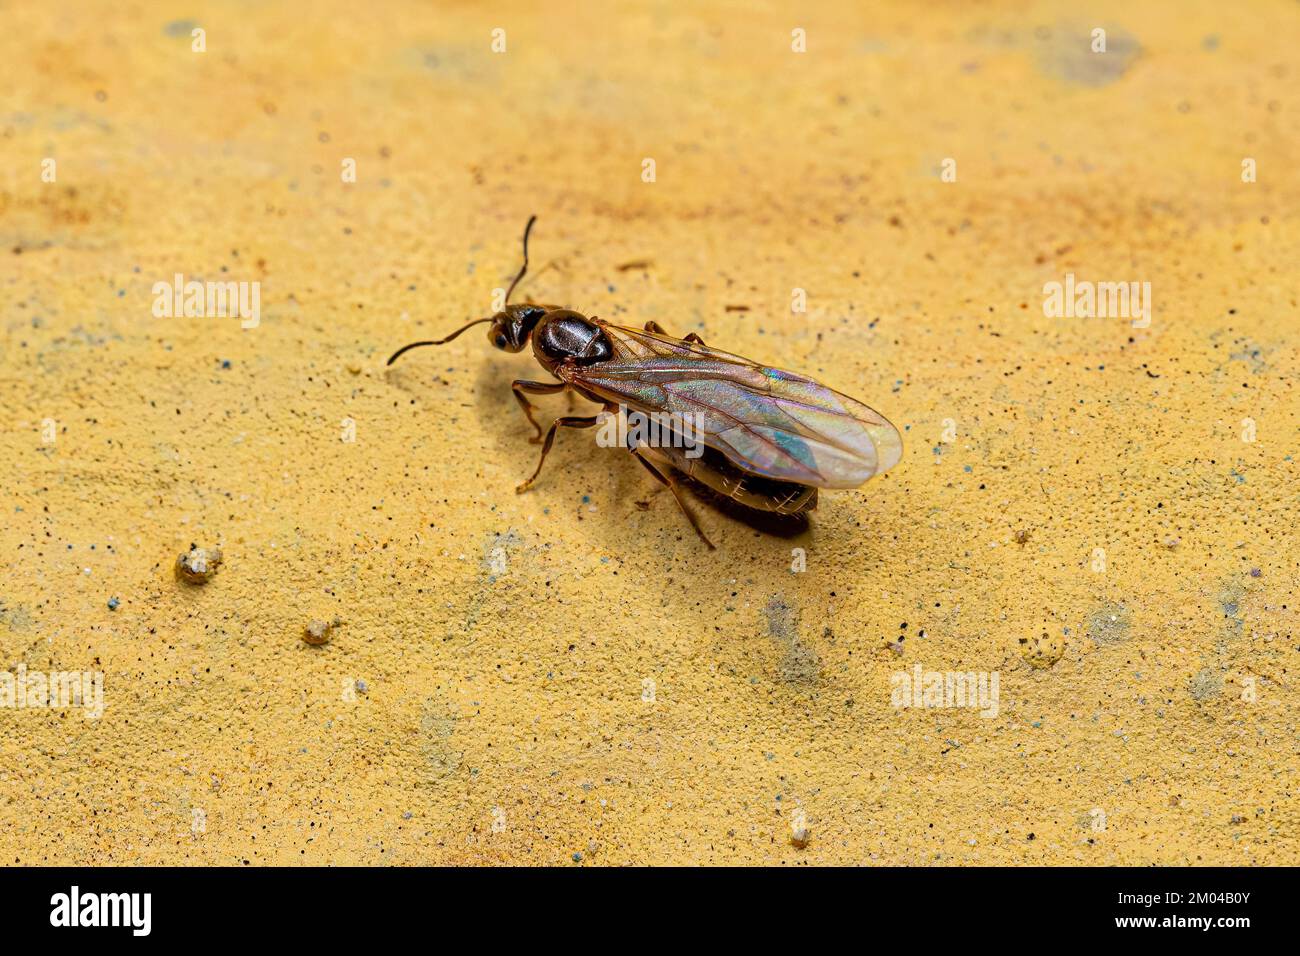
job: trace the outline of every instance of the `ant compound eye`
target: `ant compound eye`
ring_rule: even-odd
[[[497,333],[494,340],[495,346],[500,349],[505,349],[508,341],[504,333]]]

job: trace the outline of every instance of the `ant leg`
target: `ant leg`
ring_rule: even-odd
[[[530,487],[540,474],[545,459],[551,448],[557,431],[560,427],[587,428],[595,426],[598,422],[598,416],[582,417],[572,417],[566,416],[555,419],[547,432],[538,466],[532,476],[516,487],[516,493],[523,493]]]
[[[662,335],[669,335],[666,330],[655,321],[651,320],[646,322],[644,329],[645,331]],[[701,337],[696,332],[692,332],[684,336],[682,340],[686,342],[703,345],[704,343]]]
[[[686,504],[679,490],[678,482],[671,475],[662,473],[633,449],[633,456],[658,480],[670,489],[679,507],[690,523],[697,535],[710,550],[716,550],[715,546],[704,533],[695,514]]]
[[[514,394],[529,422],[536,430],[536,435],[528,440],[534,445],[541,441],[542,429],[533,416],[534,407],[527,399],[524,393],[535,394],[551,394],[562,391],[568,386],[564,383],[542,383],[523,380],[517,380],[512,383],[512,389]]]

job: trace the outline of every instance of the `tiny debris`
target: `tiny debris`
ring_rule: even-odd
[[[331,621],[313,620],[305,627],[302,638],[307,644],[314,646],[320,646],[325,644],[330,640],[333,630],[342,622],[336,617]]]
[[[798,827],[792,831],[790,843],[796,848],[803,849],[808,846],[811,839],[811,830],[806,824]]]
[[[1029,541],[1031,533],[1029,529],[1020,529],[1015,534],[1014,539],[1017,544],[1023,546]]]
[[[222,561],[222,553],[220,549],[203,549],[192,543],[189,551],[178,556],[175,567],[175,573],[178,579],[193,584],[203,584],[212,578]]]
[[[120,602],[117,596],[112,596],[107,603],[109,610],[114,611],[120,606]]]

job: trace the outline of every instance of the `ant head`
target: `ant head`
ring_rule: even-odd
[[[507,352],[517,353],[524,349],[533,330],[537,323],[548,311],[548,307],[532,304],[513,304],[506,307],[492,317],[487,337],[494,347]]]

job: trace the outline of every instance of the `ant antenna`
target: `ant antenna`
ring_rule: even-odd
[[[523,263],[519,272],[512,282],[506,293],[505,302],[508,303],[513,290],[526,273],[528,265],[528,241],[531,230],[537,218],[534,213],[529,219],[526,225],[523,236]]]
[[[396,359],[406,352],[414,348],[432,345],[441,345],[454,339],[469,328],[475,325],[493,321],[493,317],[486,317],[472,321],[458,329],[443,339],[413,342],[399,349],[387,361],[386,365],[391,366]]]
[[[388,360],[386,365],[391,366],[397,358],[409,350],[419,347],[444,344],[452,340],[474,325],[494,321],[493,317],[486,317],[472,321],[458,329],[443,339],[422,341],[411,343],[397,350]],[[523,264],[506,293],[505,302],[508,303],[513,290],[526,273],[528,265],[528,240],[533,225],[538,217],[534,214],[529,219],[526,225],[523,236]]]

